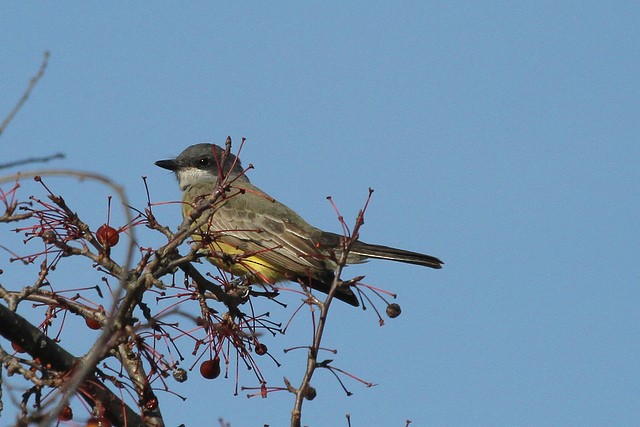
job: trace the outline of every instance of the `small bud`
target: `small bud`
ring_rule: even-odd
[[[398,317],[401,313],[401,309],[399,305],[395,303],[390,303],[386,308],[386,313],[390,318],[394,318]]]

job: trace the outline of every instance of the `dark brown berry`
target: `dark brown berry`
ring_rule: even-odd
[[[67,405],[68,406],[63,407],[59,414],[58,415],[58,420],[63,421],[70,421],[73,417],[73,413],[71,407]]]
[[[204,361],[200,366],[200,372],[203,377],[207,379],[214,379],[218,377],[221,373],[220,364],[220,360],[217,356],[213,359]]]
[[[304,393],[304,398],[310,401],[316,398],[317,393],[315,388],[309,385],[305,388]]]
[[[395,303],[390,303],[386,308],[386,313],[390,318],[394,318],[398,317],[401,313],[401,309],[399,305]]]
[[[266,345],[262,343],[260,343],[255,346],[255,352],[256,354],[261,356],[267,353],[268,349]]]

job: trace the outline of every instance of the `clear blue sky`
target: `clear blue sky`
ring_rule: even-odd
[[[30,100],[0,139],[0,161],[63,151],[68,157],[51,166],[98,170],[128,187],[133,204],[143,208],[145,200],[140,175],[147,175],[155,202],[179,198],[173,177],[153,165],[153,161],[175,155],[194,142],[247,138],[243,161],[255,165],[250,179],[318,226],[335,231],[341,230],[324,196],[332,194],[346,218],[354,218],[370,187],[376,189],[361,237],[366,240],[435,254],[447,263],[442,271],[375,261],[347,272],[367,275],[367,282],[398,292],[403,315],[380,329],[374,314],[336,305],[326,345],[339,348],[335,365],[379,385],[369,389],[346,380],[354,395],[347,398],[331,375],[321,372],[313,383],[320,391],[317,399],[304,405],[306,423],[314,427],[345,425],[344,413],[351,413],[353,426],[403,426],[406,418],[418,426],[635,425],[640,417],[640,214],[640,49],[640,7],[632,2],[333,2],[318,3],[305,2],[187,3],[4,2],[0,7],[0,115],[9,111],[36,70],[44,50],[52,51],[48,70]],[[262,400],[232,396],[233,381],[207,381],[194,374],[186,384],[169,383],[188,401],[161,395],[167,425],[214,426],[218,417],[238,426],[287,424],[293,399],[283,392]],[[76,184],[60,181],[58,191],[77,203],[77,209],[98,223],[105,214],[105,189],[78,198]],[[276,369],[262,362],[271,385],[278,385],[285,375],[296,381],[301,373],[296,357],[276,353],[287,368]],[[157,214],[170,225],[179,224],[178,208],[161,208]],[[308,328],[303,326],[286,338],[298,344],[306,343]],[[280,349],[284,340],[275,340],[269,348]],[[4,253],[0,267],[9,270]],[[241,377],[253,385],[250,372]]]

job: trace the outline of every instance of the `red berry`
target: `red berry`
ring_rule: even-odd
[[[217,356],[213,359],[204,361],[200,367],[200,372],[203,377],[207,379],[214,379],[218,377],[221,373],[220,364],[220,360]]]
[[[13,349],[18,353],[25,353],[26,351],[22,346],[14,342],[11,343]]]
[[[61,421],[70,421],[73,417],[73,413],[71,407],[67,405],[68,406],[63,407],[59,414],[58,415],[58,420]]]
[[[90,329],[97,330],[101,329],[101,324],[96,320],[92,318],[88,317],[84,319],[86,324]]]
[[[97,418],[93,417],[88,420],[86,426],[84,427],[112,427],[112,423],[106,418],[105,417],[101,417]]]
[[[108,247],[112,247],[116,245],[119,241],[119,232],[115,229],[107,224],[103,224],[103,225],[99,227],[96,233],[97,240],[104,246]]]

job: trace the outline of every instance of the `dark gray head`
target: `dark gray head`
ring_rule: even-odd
[[[220,177],[224,177],[228,175],[232,179],[243,174],[243,169],[239,159],[233,154],[229,153],[223,164],[222,160],[224,149],[217,145],[206,143],[201,143],[190,146],[186,149],[175,159],[160,160],[154,163],[158,166],[175,172],[182,190],[188,185],[192,184],[196,181],[205,181],[216,180]]]

